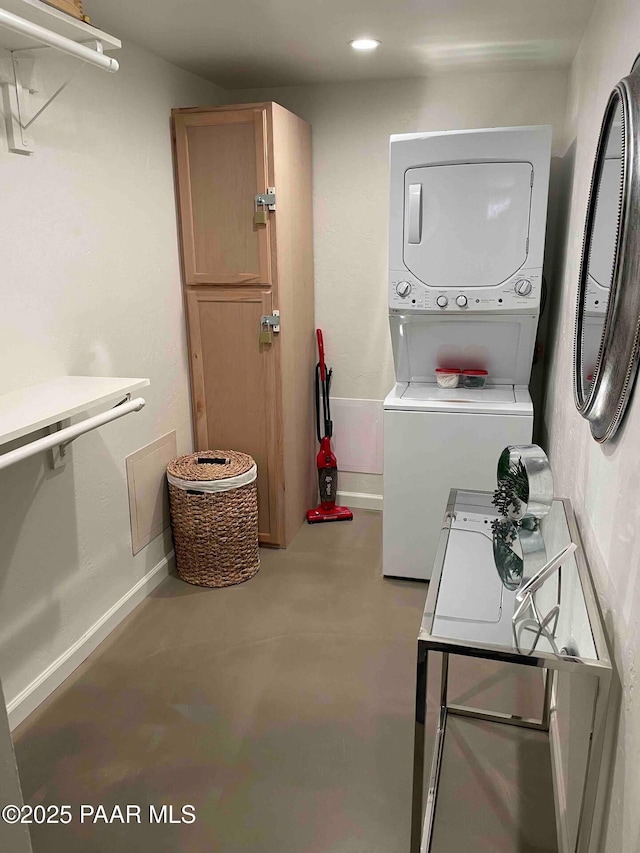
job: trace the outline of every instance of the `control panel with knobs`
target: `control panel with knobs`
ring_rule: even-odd
[[[530,280],[523,278],[516,281],[514,288],[515,293],[521,296],[527,296],[531,293],[532,289],[532,284]]]
[[[498,288],[479,285],[468,290],[462,287],[429,286],[405,270],[391,270],[388,285],[388,305],[391,313],[443,313],[470,314],[478,315],[485,312],[498,313],[508,313],[512,311],[519,313],[535,312],[538,307],[541,288],[541,271],[537,269],[522,269]]]

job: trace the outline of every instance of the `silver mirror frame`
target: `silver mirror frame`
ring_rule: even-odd
[[[620,81],[610,94],[600,133],[592,177],[585,225],[577,300],[574,346],[574,396],[577,409],[589,422],[593,438],[600,443],[610,440],[621,424],[633,387],[640,359],[640,215],[640,95],[640,58],[638,56],[629,75]],[[584,388],[582,360],[584,309],[589,251],[594,224],[598,187],[606,146],[611,111],[616,109],[618,100],[622,107],[623,159],[622,192],[617,240],[609,300],[597,360],[590,388]]]

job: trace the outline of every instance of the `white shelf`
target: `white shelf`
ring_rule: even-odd
[[[0,7],[6,11],[25,19],[61,36],[80,43],[96,40],[101,42],[105,51],[114,50],[121,48],[121,41],[97,28],[39,0],[0,0]],[[4,28],[0,27],[0,47],[11,51],[43,47],[42,44],[33,38],[16,33]]]
[[[50,426],[94,407],[111,402],[117,402],[128,394],[150,385],[149,379],[140,378],[90,377],[82,376],[64,376],[38,385],[32,386],[0,396],[0,445]]]

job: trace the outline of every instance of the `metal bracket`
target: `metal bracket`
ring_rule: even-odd
[[[2,93],[8,144],[12,153],[29,154],[33,152],[33,142],[26,132],[26,115],[29,96],[33,91],[31,87],[31,79],[33,72],[34,60],[22,59],[13,52],[10,55],[10,77],[2,82]]]
[[[65,467],[67,459],[66,450],[66,444],[61,444],[54,447],[49,450],[49,463],[51,468],[55,470]],[[54,434],[59,431],[68,427],[71,422],[69,418],[49,426],[49,434]]]
[[[49,450],[49,463],[52,469],[59,469],[65,466],[67,459],[67,449],[75,438],[71,438],[55,446]],[[70,426],[72,420],[68,419],[55,423],[49,427],[49,434],[52,435]],[[111,408],[116,409],[131,400],[131,393],[127,393],[123,399]]]
[[[274,333],[280,333],[280,314],[279,310],[274,310],[272,315],[261,315],[260,322],[261,326],[267,326],[272,327]]]
[[[268,187],[266,193],[257,194],[255,197],[255,203],[256,209],[260,206],[266,207],[272,211],[276,210],[276,192],[275,187]]]
[[[45,47],[21,49],[10,52],[11,77],[2,81],[3,104],[9,149],[12,153],[31,154],[34,150],[34,140],[26,132],[67,87],[75,75],[77,67],[36,112],[29,117],[29,104],[30,96],[38,93],[33,84],[36,59],[44,53],[55,52],[54,47],[44,46]],[[81,43],[103,55],[103,44],[96,39]]]

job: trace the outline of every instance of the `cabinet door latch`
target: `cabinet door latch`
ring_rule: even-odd
[[[266,193],[257,194],[255,197],[255,207],[257,211],[259,206],[265,207],[272,211],[276,209],[276,192],[275,187],[268,187]]]
[[[260,323],[262,327],[271,327],[274,333],[280,333],[280,314],[279,310],[274,310],[271,315],[262,315],[260,319]]]

